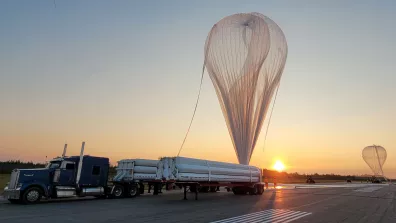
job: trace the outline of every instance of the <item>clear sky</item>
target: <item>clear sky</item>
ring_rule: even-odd
[[[55,0],[44,0],[34,1],[2,0],[0,7],[0,160],[15,159],[41,161],[61,154],[64,142],[69,144],[69,154],[78,154],[81,142],[86,140],[86,154],[110,157],[113,163],[122,158],[154,158],[176,155],[189,123],[198,91],[203,55],[204,41],[213,24],[225,16],[241,12],[259,12],[272,18],[284,31],[290,48],[264,152],[264,128],[258,142],[250,164],[269,169],[277,158],[282,160],[290,172],[360,174],[371,172],[361,158],[361,151],[366,145],[379,144],[388,150],[388,158],[384,168],[389,176],[396,177],[396,116],[396,77],[395,73],[396,5],[393,1],[236,1],[232,0],[202,1],[89,1]],[[201,99],[191,131],[181,155],[222,161],[237,162],[232,143],[211,81],[205,73]]]

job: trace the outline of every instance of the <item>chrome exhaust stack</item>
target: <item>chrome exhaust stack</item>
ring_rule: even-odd
[[[76,183],[77,187],[79,187],[79,183],[81,175],[81,171],[82,167],[83,159],[84,152],[85,142],[82,142],[82,145],[80,155],[79,163],[77,171]]]
[[[66,144],[65,143],[64,148],[62,155],[62,158],[64,158],[66,154],[67,148],[68,145]]]

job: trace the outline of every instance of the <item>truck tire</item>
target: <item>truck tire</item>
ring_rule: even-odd
[[[41,199],[43,193],[42,192],[40,188],[36,187],[31,187],[29,188],[23,192],[22,197],[22,203],[25,204],[33,204],[38,203]]]
[[[113,190],[112,197],[115,198],[122,198],[124,194],[124,188],[120,185],[115,185]]]
[[[139,195],[139,190],[137,186],[133,185],[129,187],[128,192],[128,197],[137,197],[135,196]]]

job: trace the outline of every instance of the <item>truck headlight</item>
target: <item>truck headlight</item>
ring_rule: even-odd
[[[23,184],[22,183],[18,183],[17,186],[17,188],[21,188]]]

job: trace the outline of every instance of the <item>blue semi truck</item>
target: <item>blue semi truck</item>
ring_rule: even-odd
[[[147,183],[150,189],[153,185],[153,195],[158,195],[161,191],[162,187],[166,186],[167,190],[177,187],[184,188],[184,199],[186,199],[187,188],[195,194],[195,199],[198,200],[198,192],[216,192],[222,186],[226,187],[235,194],[242,194],[261,195],[264,191],[264,185],[261,181],[261,174],[258,182],[252,180],[252,175],[246,177],[251,180],[231,182],[229,180],[215,181],[180,180],[168,179],[161,174],[162,167],[154,167],[152,163],[160,163],[152,160],[142,160],[151,164],[148,166],[142,166],[136,165],[137,160],[132,161],[127,159],[125,165],[118,166],[117,175],[111,180],[109,180],[109,171],[110,167],[109,158],[84,155],[84,148],[85,144],[83,141],[81,149],[80,156],[65,156],[68,145],[65,145],[62,156],[54,159],[49,162],[45,168],[29,169],[14,169],[11,174],[10,180],[4,189],[3,196],[12,203],[32,204],[40,202],[42,198],[47,199],[51,199],[81,197],[91,196],[99,198],[117,198],[134,197],[144,193],[145,185]],[[157,174],[153,174],[153,169],[157,172]],[[140,167],[140,173],[137,172]]]
[[[83,155],[85,143],[83,141],[80,156],[65,156],[67,145],[65,146],[62,157],[51,160],[45,168],[29,169],[14,169],[11,174],[10,180],[4,189],[3,196],[12,203],[34,204],[38,202],[43,198],[48,199],[78,197],[93,196],[99,198],[109,198],[134,197],[144,192],[144,187],[143,182],[134,180],[128,181],[123,180],[109,182],[108,177],[110,164],[108,158]],[[154,186],[154,194],[158,194],[158,185],[162,182],[151,182]]]

